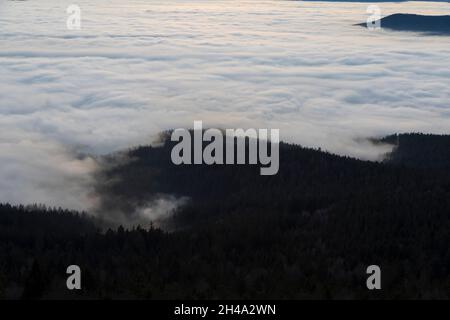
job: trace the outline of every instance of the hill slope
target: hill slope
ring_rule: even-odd
[[[280,145],[280,170],[277,176],[259,176],[259,167],[250,165],[233,166],[173,165],[169,159],[172,145],[169,141],[162,148],[140,147],[128,152],[129,161],[109,159],[116,166],[108,166],[99,178],[98,189],[104,200],[104,209],[118,206],[134,210],[140,203],[159,194],[190,197],[188,203],[178,208],[170,223],[180,230],[169,234],[154,228],[125,230],[121,228],[101,234],[76,223],[68,235],[46,236],[40,224],[33,224],[35,217],[48,215],[46,210],[34,208],[31,216],[21,208],[0,205],[0,227],[6,230],[0,243],[0,297],[45,298],[57,297],[78,298],[294,298],[449,298],[450,267],[450,178],[447,171],[400,164],[366,162],[287,144]],[[65,289],[65,267],[75,262],[82,267],[85,287],[80,293],[68,293]],[[379,264],[383,273],[383,291],[372,292],[365,288],[365,268],[371,264]],[[28,241],[16,219],[30,218],[28,228],[34,228],[35,240]],[[72,223],[71,214],[65,218],[68,225]],[[19,211],[18,215],[8,214],[12,210]]]
[[[385,17],[380,20],[380,24],[382,28],[384,28],[399,31],[409,31],[431,33],[433,34],[450,35],[450,15],[442,16],[430,16],[411,14],[402,14],[398,13],[400,14],[395,14]],[[361,23],[360,26],[366,27],[366,23]]]

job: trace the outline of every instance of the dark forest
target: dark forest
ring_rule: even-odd
[[[109,166],[99,173],[97,191],[102,197],[103,217],[57,208],[48,208],[40,204],[24,206],[0,205],[0,298],[7,299],[183,299],[327,299],[450,298],[450,146],[450,136],[415,134],[392,135],[375,142],[395,144],[394,151],[381,162],[363,161],[284,143],[280,143],[280,170],[276,176],[260,176],[258,166],[250,165],[221,166],[217,165],[173,165],[170,160],[171,143],[167,142],[161,147],[138,147],[127,152],[128,161]],[[112,208],[132,211],[133,207],[160,194],[168,194],[189,199],[162,224],[135,226],[108,226],[102,220]],[[66,287],[66,266],[77,263],[82,269],[83,289],[69,292]],[[366,287],[366,267],[372,264],[379,265],[383,271],[381,291],[369,291]],[[105,159],[113,164],[116,158],[112,155]]]

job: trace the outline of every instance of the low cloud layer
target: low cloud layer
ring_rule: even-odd
[[[98,167],[96,160],[89,156],[84,155],[74,149],[70,150],[65,146],[52,142],[47,141],[42,137],[35,135],[28,135],[22,132],[19,136],[15,133],[2,132],[0,139],[0,202],[9,202],[15,204],[45,204],[49,206],[62,206],[73,209],[82,210],[96,206],[96,197],[93,189],[94,183],[93,174],[97,171]]]
[[[158,194],[153,197],[153,199],[149,199],[146,203],[132,203],[127,199],[121,199],[122,203],[115,207],[110,207],[108,208],[99,206],[92,209],[91,213],[95,215],[100,221],[104,228],[112,227],[114,228],[120,225],[127,227],[140,226],[147,229],[151,224],[156,227],[164,228],[166,230],[173,230],[175,227],[170,219],[177,210],[190,200],[186,197],[176,197],[172,195],[164,194]],[[109,201],[112,199],[107,199],[107,195],[103,195],[103,200]]]
[[[282,140],[367,159],[376,159],[388,149],[361,142],[361,137],[370,137],[399,132],[417,131],[439,133],[450,133],[450,69],[450,44],[448,37],[426,36],[409,33],[383,31],[373,32],[353,25],[367,19],[366,4],[281,1],[211,1],[76,1],[82,10],[82,31],[66,30],[66,3],[54,0],[0,2],[0,9],[0,128],[0,202],[38,202],[78,209],[91,209],[96,201],[89,188],[96,166],[95,160],[82,154],[98,155],[149,142],[156,133],[169,128],[192,127],[193,120],[202,120],[206,127],[279,128]],[[381,3],[382,15],[403,12],[443,15],[450,7],[447,3]],[[153,215],[153,210],[142,209],[143,215]]]

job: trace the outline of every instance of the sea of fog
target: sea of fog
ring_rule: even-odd
[[[376,159],[387,149],[374,147],[360,138],[410,131],[450,133],[450,37],[382,30],[372,31],[353,25],[367,20],[367,3],[283,1],[75,0],[34,0],[18,1],[0,0],[0,202],[27,203],[39,202],[79,209],[93,207],[96,200],[90,189],[98,163],[92,158],[81,153],[100,154],[150,142],[158,131],[170,128],[192,127],[194,120],[202,120],[205,127],[239,128],[279,128],[282,140],[367,159]],[[402,3],[378,3],[383,17],[393,13],[450,14],[450,3],[406,2]],[[67,7],[75,3],[81,10],[81,30],[67,30]]]

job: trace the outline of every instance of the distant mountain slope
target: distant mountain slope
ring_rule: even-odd
[[[385,17],[380,20],[381,26],[383,28],[400,31],[405,31],[424,32],[429,33],[446,35],[450,35],[450,15],[440,16],[430,16],[411,14],[404,14],[398,13]],[[366,23],[361,23],[360,26],[366,27]]]
[[[105,204],[105,214],[118,208],[131,210],[160,193],[189,197],[190,201],[175,212],[173,223],[187,226],[169,234],[157,229],[144,230],[139,228],[98,233],[90,227],[90,220],[73,213],[0,205],[0,298],[75,298],[147,298],[151,299],[238,298],[368,298],[449,298],[450,276],[450,173],[446,170],[427,168],[435,163],[433,153],[438,154],[439,163],[447,163],[450,159],[445,151],[449,136],[401,135],[399,147],[385,163],[375,163],[337,156],[320,151],[287,144],[280,144],[280,172],[274,176],[259,176],[259,165],[174,165],[169,158],[174,143],[168,141],[161,147],[140,147],[106,159],[110,165],[99,176],[97,189]],[[65,267],[75,263],[83,268],[83,291],[69,293],[65,286]],[[383,272],[383,290],[370,291],[366,289],[366,266],[378,264]],[[397,144],[397,136],[390,136],[379,141]],[[413,158],[424,153],[432,154],[416,163]],[[397,151],[404,156],[396,159]]]
[[[408,134],[391,135],[379,140],[382,142],[392,144],[396,146],[391,154],[389,154],[385,161],[394,164],[401,164],[409,167],[422,168],[429,168],[450,170],[450,135],[436,135],[416,133]]]
[[[177,215],[177,224],[190,224],[205,220],[214,220],[239,208],[248,207],[271,211],[288,210],[305,210],[312,211],[327,207],[336,202],[370,192],[367,188],[371,189],[379,186],[394,185],[397,181],[390,181],[398,170],[368,161],[362,161],[284,143],[280,143],[280,169],[276,176],[260,176],[259,165],[175,165],[171,162],[170,153],[175,143],[169,140],[161,147],[144,146],[129,151],[127,157],[132,160],[123,162],[123,154],[117,160],[112,156],[110,163],[118,161],[118,165],[104,171],[97,190],[101,197],[106,213],[111,208],[122,208],[121,212],[132,212],[137,211],[158,194],[169,194],[179,197],[188,197],[195,210],[189,210],[189,205]],[[406,177],[413,177],[417,172],[401,172]]]

